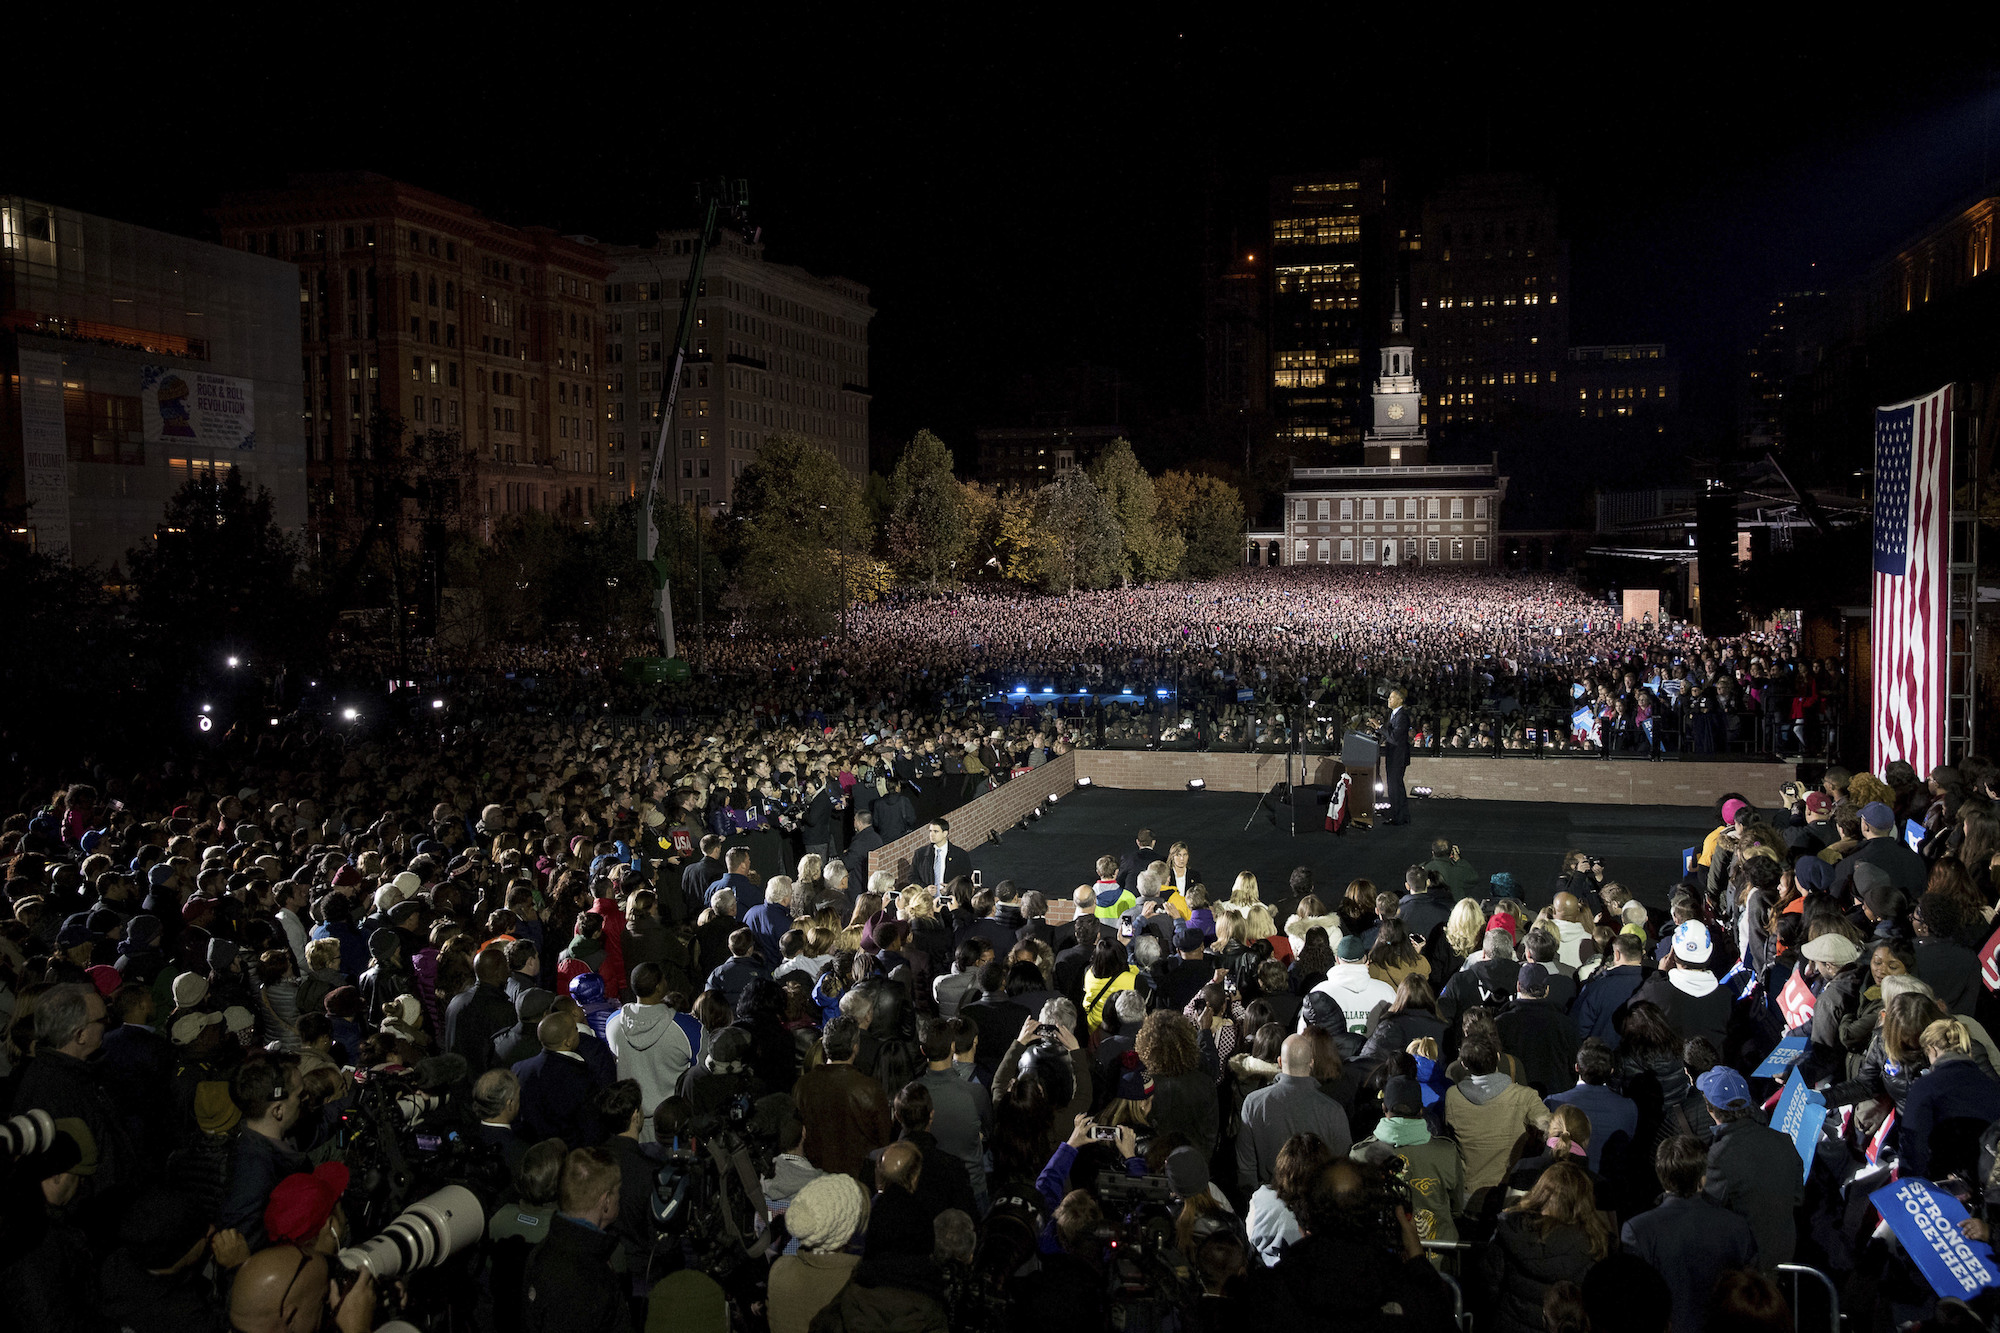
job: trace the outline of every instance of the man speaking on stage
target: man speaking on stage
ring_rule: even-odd
[[[1391,825],[1406,825],[1410,822],[1404,778],[1411,752],[1411,720],[1404,692],[1395,688],[1388,695],[1390,711],[1386,724],[1379,730],[1380,762],[1384,778],[1388,811],[1387,823]]]

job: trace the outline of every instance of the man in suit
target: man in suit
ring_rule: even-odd
[[[1152,829],[1140,829],[1137,834],[1134,847],[1126,851],[1121,859],[1118,877],[1120,886],[1129,891],[1133,890],[1136,877],[1154,861],[1160,859],[1154,849],[1155,839]]]
[[[865,886],[869,877],[868,863],[869,854],[886,844],[880,831],[875,827],[872,811],[857,807],[854,816],[854,835],[846,851],[840,858],[848,870],[850,885]]]
[[[824,760],[815,760],[813,766],[813,772],[806,785],[809,793],[805,799],[801,827],[802,841],[807,854],[827,858],[833,855],[838,813],[845,805],[845,799],[834,782],[826,774]]]
[[[590,1102],[601,1084],[578,1051],[578,1032],[575,1020],[568,1014],[557,1010],[543,1018],[538,1028],[542,1052],[513,1066],[512,1072],[519,1082],[520,1126],[534,1142],[550,1137],[560,1137],[569,1145],[593,1145],[604,1137]]]
[[[1391,714],[1379,734],[1380,759],[1385,777],[1388,823],[1392,825],[1406,825],[1410,822],[1404,780],[1411,753],[1411,720],[1404,693],[1399,689],[1390,691],[1388,698]]]
[[[471,1093],[472,1108],[480,1118],[468,1136],[475,1142],[498,1148],[510,1172],[516,1172],[530,1144],[513,1128],[513,1122],[520,1113],[521,1085],[510,1069],[494,1068],[482,1073],[474,1082]]]
[[[952,880],[971,874],[969,855],[964,849],[949,843],[949,822],[941,817],[929,824],[930,846],[918,850],[912,858],[911,881],[942,891]]]

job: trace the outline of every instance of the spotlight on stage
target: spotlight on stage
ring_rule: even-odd
[[[1417,786],[1410,789],[1410,794],[1417,797],[1429,797],[1433,795],[1433,789],[1428,786]]]
[[[1058,802],[1059,798],[1057,794],[1051,793],[1046,799],[1049,805],[1052,806]]]
[[[1204,779],[1200,778],[1193,778],[1187,781],[1187,790],[1192,791],[1204,790],[1206,785]]]
[[[1390,804],[1385,801],[1378,801],[1375,805],[1377,812],[1385,812],[1390,810]]]
[[[1087,776],[1076,778],[1076,786],[1080,788],[1088,788],[1092,786],[1092,779]]]
[[[1001,836],[997,828],[988,830],[987,841],[991,844],[999,844],[1001,841]]]
[[[1379,793],[1386,791],[1386,784],[1381,782],[1375,783],[1375,790]]]

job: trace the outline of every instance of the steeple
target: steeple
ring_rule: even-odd
[[[1413,339],[1407,333],[1399,282],[1395,286],[1390,332],[1379,349],[1380,369],[1373,386],[1373,410],[1371,427],[1364,436],[1364,465],[1424,465],[1427,461],[1427,440],[1422,423],[1421,390],[1415,375]]]
[[[1394,305],[1391,324],[1391,334],[1400,338],[1404,333],[1404,318],[1400,300],[1400,280],[1394,286]]]

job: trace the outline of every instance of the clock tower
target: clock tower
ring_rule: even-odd
[[[1363,440],[1365,466],[1418,466],[1427,464],[1428,445],[1420,404],[1420,387],[1415,375],[1413,342],[1406,332],[1398,285],[1390,333],[1380,350],[1380,371],[1373,387],[1372,423]]]

